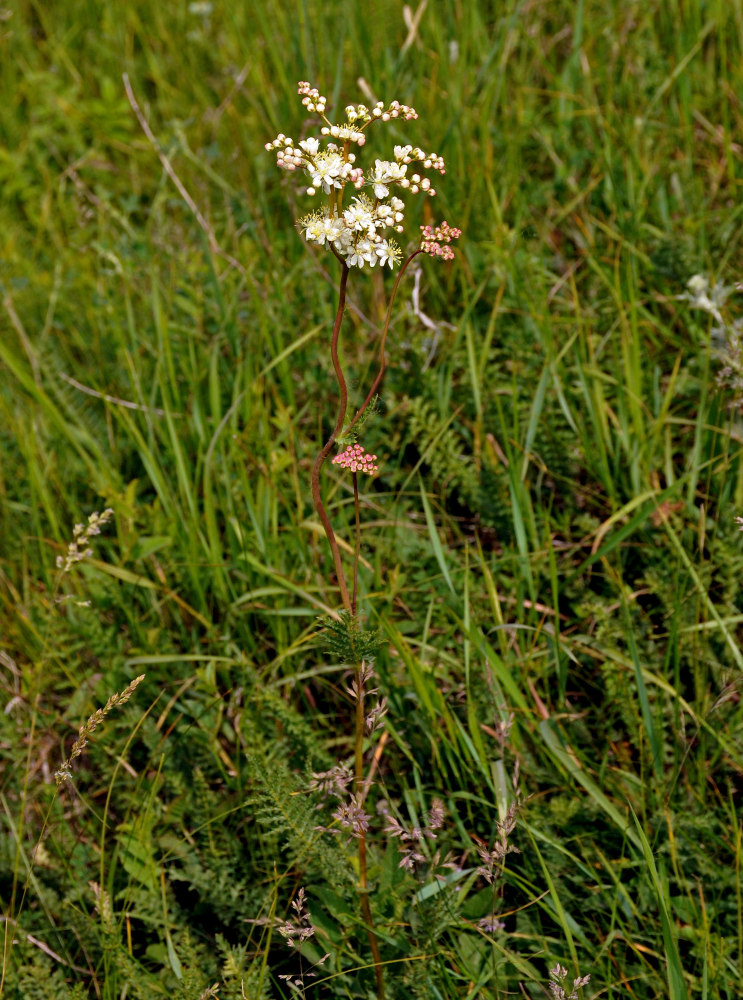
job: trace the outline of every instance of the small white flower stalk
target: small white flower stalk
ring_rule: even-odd
[[[307,178],[306,195],[321,197],[322,206],[299,219],[298,224],[308,242],[330,249],[350,267],[398,266],[402,260],[402,250],[390,234],[403,234],[405,204],[399,193],[423,194],[432,197],[437,193],[425,171],[446,174],[443,157],[409,145],[394,145],[392,160],[376,159],[374,166],[365,170],[358,164],[354,149],[364,147],[367,131],[373,124],[398,119],[409,121],[418,118],[416,110],[395,100],[387,106],[379,102],[370,110],[364,103],[345,107],[345,121],[342,125],[332,124],[325,114],[327,99],[305,81],[299,81],[298,91],[308,112],[322,118],[321,138],[311,137],[297,142],[282,133],[264,147],[276,152],[277,166],[288,171],[303,170]],[[443,227],[445,244],[460,235],[460,231],[443,224],[439,228],[426,227],[419,250],[447,258],[454,255],[450,248],[442,252],[440,232]],[[357,193],[344,206],[344,196],[347,186]]]
[[[87,524],[75,524],[73,530],[73,540],[69,543],[66,555],[57,557],[56,564],[63,574],[68,573],[74,564],[86,560],[92,556],[93,552],[90,546],[91,538],[101,533],[101,528],[107,524],[112,517],[114,512],[110,507],[99,513],[94,511],[88,518]]]
[[[78,523],[74,525],[72,541],[69,542],[66,554],[57,556],[56,565],[59,571],[57,583],[57,589],[61,584],[63,577],[70,572],[74,565],[90,559],[93,555],[91,541],[93,537],[100,534],[102,529],[111,519],[114,513],[113,509],[107,508],[101,512],[94,512],[90,514],[86,523]],[[76,600],[70,595],[59,596],[56,592],[53,601],[55,605],[70,603],[83,608],[91,607],[89,600],[82,601]]]
[[[307,907],[305,889],[301,887],[291,905],[292,915],[286,920],[277,922],[276,927],[289,948],[300,952],[304,943],[315,935],[315,930]],[[317,974],[313,970],[322,966],[330,956],[328,952],[308,970],[301,969],[299,975],[279,975],[278,979],[285,982],[292,994],[304,998],[306,987],[305,978],[315,978]]]
[[[142,674],[132,680],[122,692],[113,694],[107,701],[104,707],[97,709],[79,729],[78,737],[74,743],[69,754],[54,775],[57,786],[71,778],[71,766],[73,761],[82,754],[89,741],[90,736],[104,721],[107,715],[115,708],[119,707],[128,701],[146,675]]]

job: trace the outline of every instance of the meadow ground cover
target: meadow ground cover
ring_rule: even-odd
[[[741,699],[742,350],[743,6],[740,0],[611,2],[392,3],[98,3],[19,0],[0,9],[0,731],[0,896],[3,912],[2,996],[24,998],[430,998],[581,997],[737,1000],[743,995],[743,706]],[[416,108],[370,131],[363,153],[379,187],[398,182],[389,148],[422,145],[447,163],[434,198],[406,198],[405,232],[369,241],[369,205],[354,203],[368,243],[330,232],[351,271],[338,343],[354,414],[374,382],[385,328],[387,369],[361,435],[322,468],[322,503],[336,534],[334,554],[313,496],[313,465],[338,420],[338,385],[328,352],[344,264],[329,252],[315,197],[339,165],[327,162],[303,189],[264,149],[281,132],[294,136],[292,157],[322,124],[297,97],[298,79],[320,87],[332,123],[351,105]],[[462,230],[454,259],[411,262],[387,316],[395,261],[443,218]],[[339,563],[351,582],[347,604],[339,593]]]

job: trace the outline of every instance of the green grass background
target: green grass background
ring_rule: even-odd
[[[459,889],[399,872],[395,845],[378,840],[372,876],[392,998],[542,997],[554,961],[592,978],[584,997],[738,1000],[743,995],[741,607],[741,403],[717,385],[710,317],[680,298],[692,273],[740,282],[743,160],[743,6],[739,0],[427,2],[407,16],[398,2],[174,2],[16,1],[0,14],[0,607],[4,711],[0,716],[0,891],[5,917],[4,993],[13,998],[201,997],[218,980],[222,999],[290,995],[279,975],[299,968],[268,924],[304,884],[318,936],[305,961],[332,953],[307,997],[366,997],[373,984],[341,842],[320,838],[306,777],[347,756],[351,731],[343,667],[322,651],[315,620],[338,605],[329,553],[309,495],[309,468],[334,419],[335,387],[327,353],[339,271],[333,257],[310,254],[292,227],[306,203],[263,148],[280,130],[299,139],[304,119],[295,81],[310,80],[339,108],[373,95],[414,105],[420,120],[390,127],[373,154],[405,141],[443,154],[448,170],[429,209],[465,232],[453,266],[423,261],[419,304],[435,331],[414,314],[408,280],[395,310],[381,410],[363,440],[384,464],[365,494],[361,581],[365,613],[388,640],[376,663],[390,709],[378,780],[407,822],[418,820],[440,795],[448,818],[436,846],[472,872],[475,842],[490,843],[518,784],[524,799],[505,872],[493,891],[471,876]],[[342,344],[356,403],[366,394],[389,276],[353,273]],[[142,671],[147,677],[127,706],[109,717],[55,799],[53,775],[88,715]],[[77,521],[109,505],[116,515],[89,561],[64,578],[64,604],[55,565]],[[124,93],[124,72],[171,164],[236,267],[215,251],[139,126]],[[332,516],[349,542],[353,496],[334,470],[323,478]],[[494,911],[506,927],[490,935],[476,923]],[[409,232],[428,218],[411,198]],[[511,712],[514,726],[504,747],[495,734]]]

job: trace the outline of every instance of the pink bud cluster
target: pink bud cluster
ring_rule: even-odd
[[[268,151],[276,149],[277,167],[292,171],[302,165],[306,158],[301,149],[294,147],[293,140],[282,133],[279,133],[278,137],[271,142],[266,143],[264,148]]]
[[[445,260],[453,259],[454,255],[453,249],[448,245],[452,240],[461,237],[461,230],[449,226],[448,222],[444,221],[434,228],[430,226],[421,226],[422,236],[420,249],[431,256],[438,256]]]
[[[327,101],[326,97],[322,96],[316,88],[311,88],[309,82],[303,81],[298,82],[298,94],[304,95],[302,102],[309,112],[316,112],[320,114],[324,114]]]
[[[358,443],[352,446],[350,444],[345,450],[334,457],[332,463],[340,466],[344,468],[348,468],[353,472],[362,472],[372,475],[378,472],[378,467],[376,463],[377,456],[365,452],[362,446]]]

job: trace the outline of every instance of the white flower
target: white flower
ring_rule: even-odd
[[[322,232],[322,224],[316,220],[308,224],[305,230],[305,239],[309,242],[316,241]]]
[[[324,222],[322,238],[317,241],[322,245],[325,239],[329,243],[333,243],[341,238],[342,233],[345,228],[340,220],[333,218],[326,218]]]
[[[401,256],[399,247],[395,243],[384,240],[375,245],[375,250],[381,266],[383,267],[386,262],[391,270],[395,264],[399,263]]]
[[[376,197],[380,199],[385,198],[389,196],[389,189],[387,185],[393,183],[400,183],[404,180],[407,169],[407,165],[389,161],[384,161],[377,159],[375,165],[375,169],[369,175],[369,180],[374,186],[374,192]]]
[[[339,252],[345,254],[353,244],[353,234],[349,228],[344,224],[343,220],[337,220],[339,229],[338,234],[334,242],[335,249]]]
[[[377,261],[375,249],[369,241],[362,239],[349,251],[347,258],[347,263],[349,267],[355,266],[361,268],[367,263],[373,268]]]
[[[343,213],[347,226],[352,230],[357,232],[368,231],[374,224],[374,217],[368,207],[361,203],[360,198],[354,198],[354,203],[347,209]]]
[[[324,224],[323,220],[314,216],[310,216],[303,220],[302,224],[305,230],[305,239],[309,242],[317,242],[324,233]]]
[[[314,165],[309,166],[309,170],[312,176],[312,186],[317,187],[322,185],[323,191],[327,194],[334,188],[342,188],[341,178],[344,171],[344,161],[341,155],[335,151],[329,148],[316,156]]]
[[[332,245],[340,251],[349,246],[354,238],[342,218],[329,217],[318,213],[313,213],[300,220],[300,224],[303,228],[305,239],[309,242],[314,242],[321,246]]]
[[[299,145],[308,155],[314,157],[318,153],[319,145],[319,139],[312,137],[304,140],[300,140]]]

